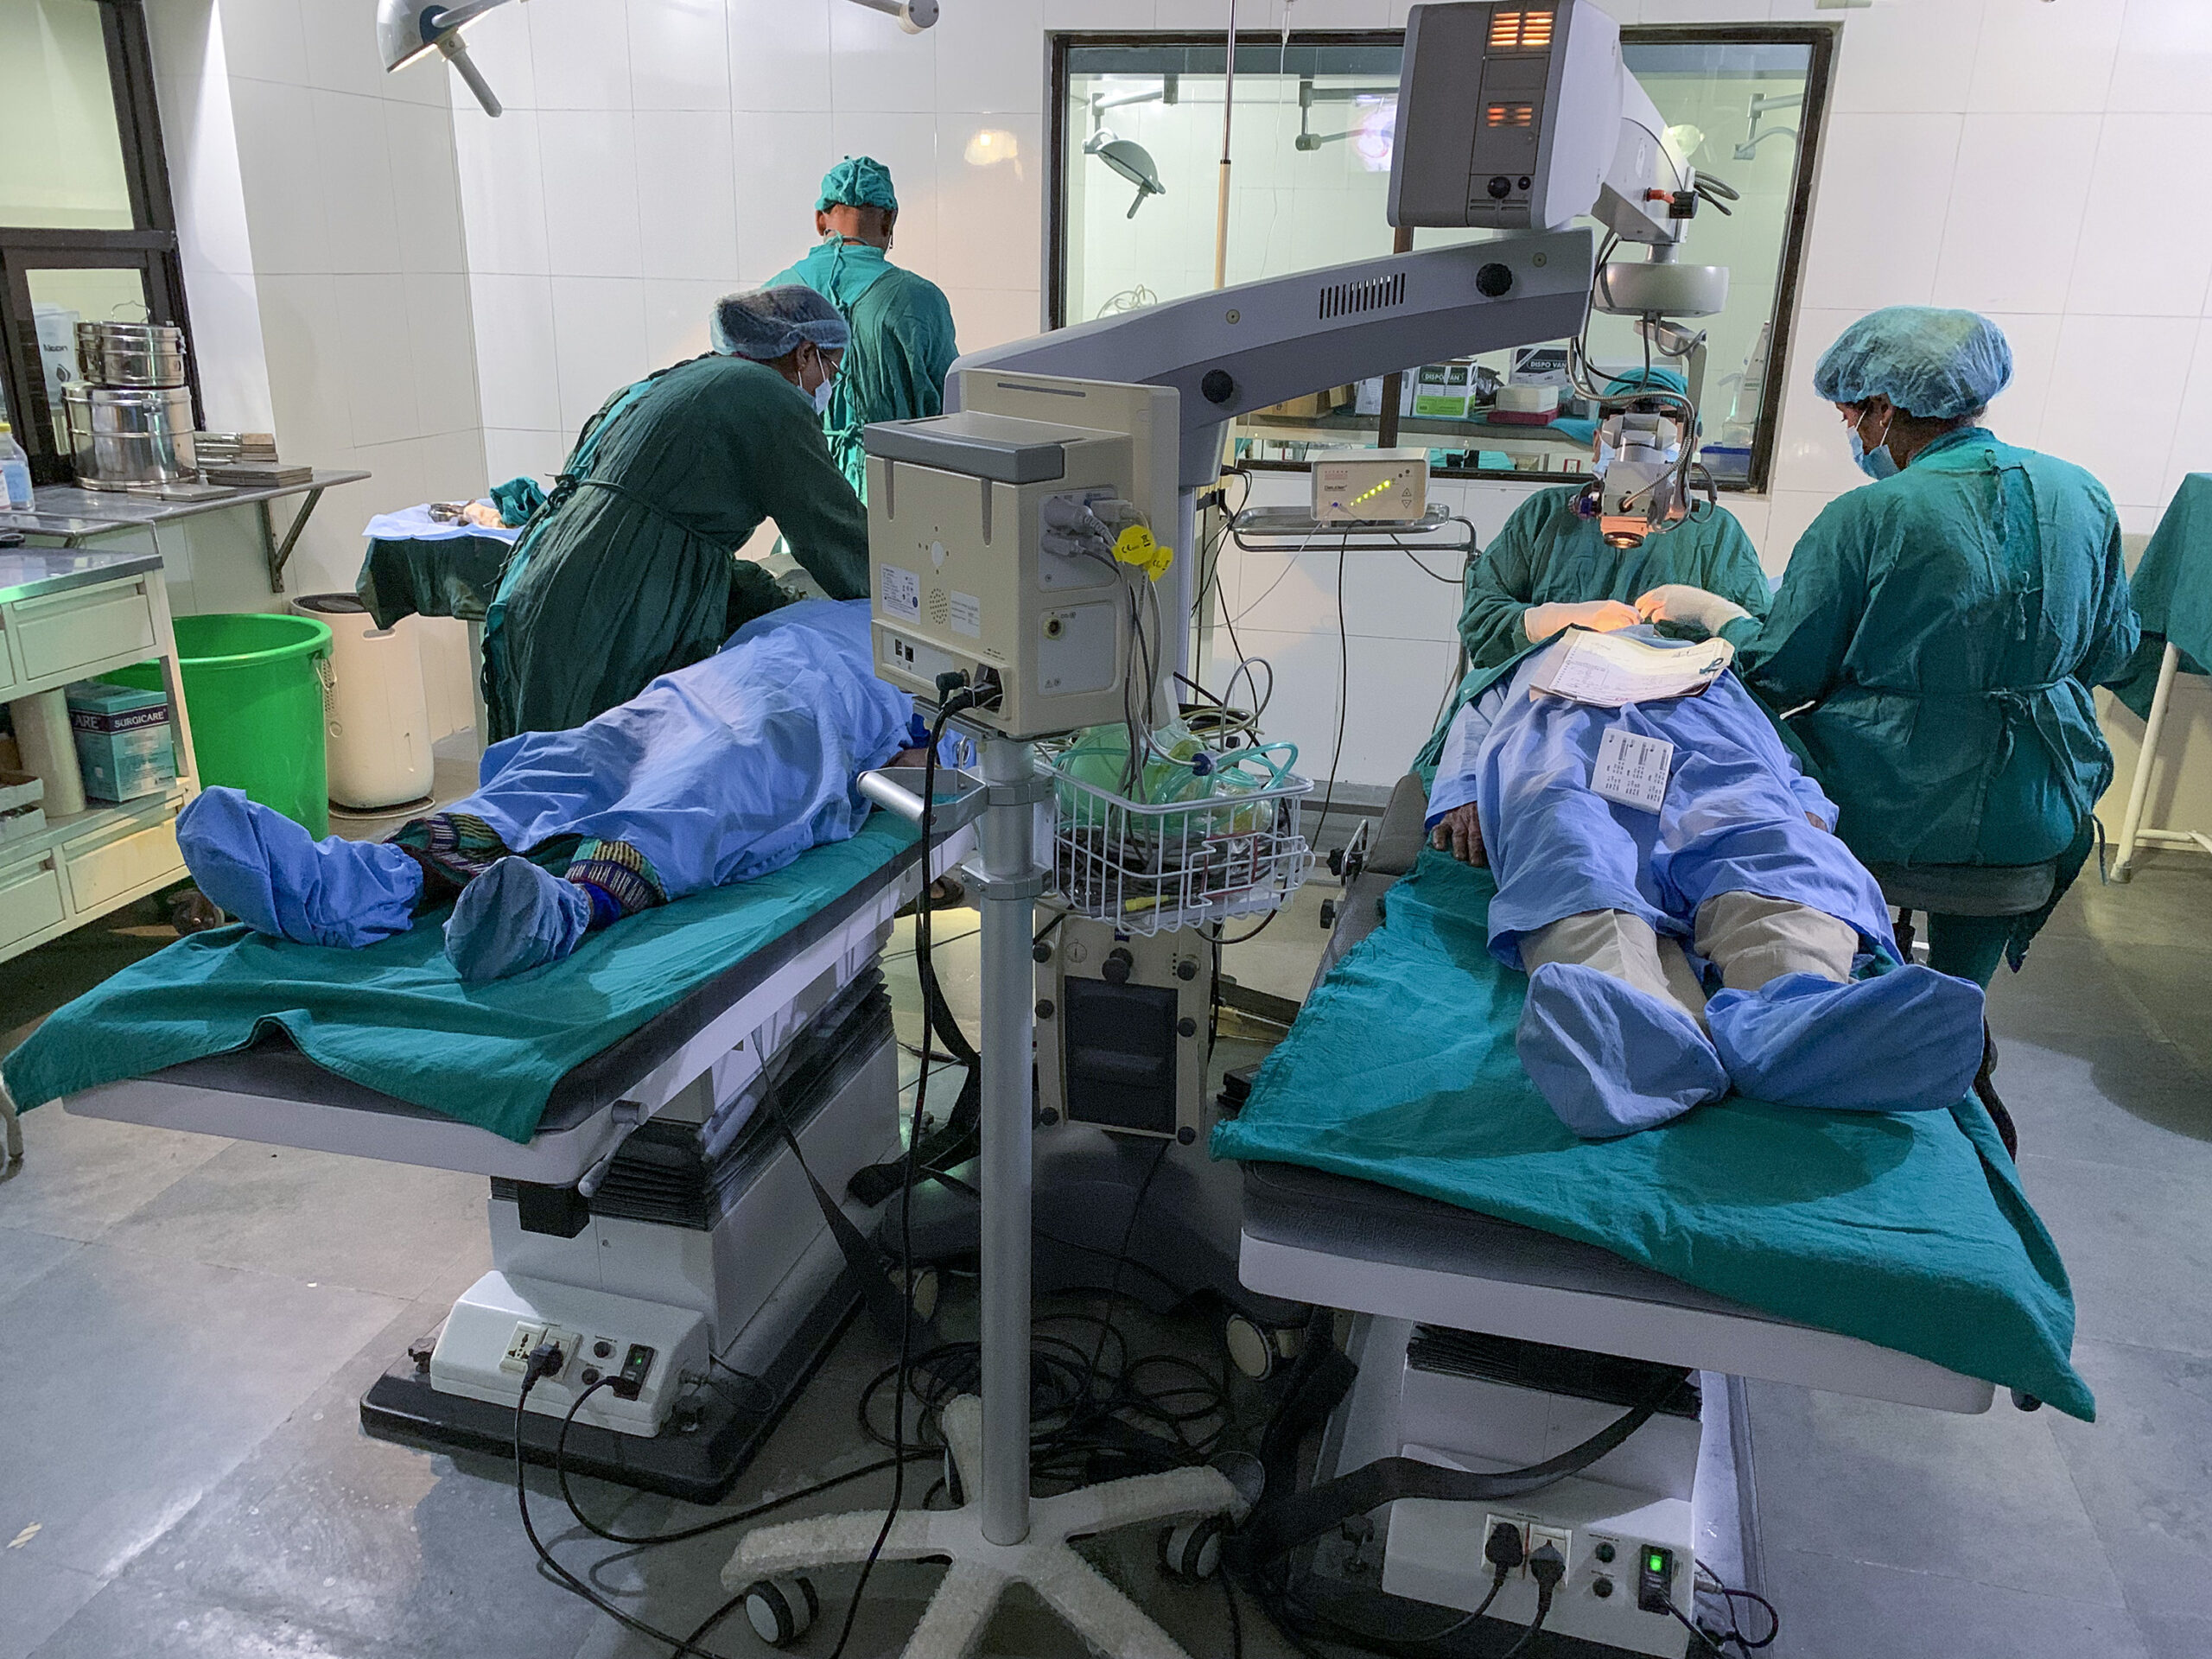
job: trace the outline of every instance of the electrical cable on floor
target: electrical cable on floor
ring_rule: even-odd
[[[529,1396],[541,1378],[559,1368],[562,1358],[559,1349],[543,1344],[531,1355],[516,1405],[513,1440],[516,1497],[523,1529],[544,1571],[560,1586],[630,1630],[670,1649],[672,1659],[723,1659],[723,1656],[696,1645],[702,1635],[728,1615],[728,1603],[692,1637],[683,1638],[661,1630],[614,1604],[556,1559],[536,1531],[529,1507],[526,1478],[527,1459],[524,1428]],[[700,1525],[650,1536],[626,1537],[595,1525],[581,1513],[568,1486],[562,1457],[568,1427],[586,1400],[617,1379],[604,1378],[584,1389],[566,1415],[555,1453],[555,1471],[571,1515],[589,1531],[607,1541],[631,1545],[655,1545],[682,1541],[747,1522],[776,1510],[892,1466],[890,1459],[880,1459]]]
[[[569,1430],[586,1401],[617,1379],[605,1377],[584,1389],[565,1414],[554,1448],[552,1468],[560,1493],[572,1519],[584,1530],[606,1541],[632,1548],[646,1548],[683,1541],[738,1526],[797,1501],[824,1492],[848,1482],[892,1469],[893,1459],[879,1459],[808,1486],[712,1520],[664,1533],[628,1535],[603,1526],[583,1513],[570,1485],[565,1456]]]
[[[1106,1308],[1090,1366],[1091,1373],[1096,1373],[1108,1337],[1113,1331],[1113,1318],[1120,1300],[1123,1267],[1126,1263],[1136,1224],[1152,1183],[1173,1142],[1162,1136],[1138,1187],[1116,1255],[1109,1288]]]
[[[1773,1602],[1755,1591],[1727,1586],[1700,1562],[1694,1564],[1694,1589],[1720,1598],[1726,1611],[1731,1629],[1719,1638],[1707,1637],[1716,1644],[1733,1641],[1745,1654],[1770,1646],[1778,1637],[1781,1620]],[[1740,1600],[1757,1605],[1766,1616],[1769,1629],[1764,1636],[1753,1641],[1744,1635],[1737,1618],[1736,1603]]]

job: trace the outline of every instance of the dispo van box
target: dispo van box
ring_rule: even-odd
[[[168,701],[161,692],[85,680],[67,687],[67,701],[86,797],[117,804],[163,791],[175,782],[175,754]]]

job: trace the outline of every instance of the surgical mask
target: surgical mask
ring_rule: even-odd
[[[1854,422],[1849,429],[1849,441],[1854,462],[1861,472],[1878,481],[1894,476],[1901,470],[1886,441],[1886,429],[1884,443],[1869,449],[1859,429],[1859,423]]]
[[[803,378],[799,388],[810,396],[818,415],[826,413],[830,401],[836,378],[835,371],[830,368],[827,359],[817,348],[815,353],[816,368],[823,375],[820,384],[810,390],[804,388]]]

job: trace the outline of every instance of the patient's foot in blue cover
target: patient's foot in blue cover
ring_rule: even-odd
[[[414,860],[396,846],[328,837],[318,842],[298,823],[229,787],[209,787],[185,807],[176,822],[179,845],[194,882],[207,899],[256,931],[311,944],[357,948],[409,929],[421,888],[423,874]]]
[[[511,855],[501,859],[464,887],[443,930],[446,952],[464,980],[480,982],[512,976],[567,957],[584,937],[591,920],[591,901],[582,887],[554,876],[524,858]]]
[[[1984,1052],[1984,999],[1978,986],[1916,963],[1845,985],[1808,973],[1786,974],[1753,992],[1726,990],[1713,996],[1706,1011],[1713,1041],[1737,1088],[1748,1096],[1787,1104],[1840,1110],[1906,1111],[1948,1109],[1963,1098],[1973,1084]]]
[[[1531,1079],[1564,1124],[1585,1139],[1608,1138],[1661,1124],[1726,1092],[1729,1080],[1712,1046],[1688,1012],[1596,969],[1578,964],[1545,963],[1532,974],[1516,1035],[1516,1049]]]

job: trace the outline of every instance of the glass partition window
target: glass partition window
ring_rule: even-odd
[[[162,145],[143,0],[0,0],[0,410],[29,453],[35,484],[60,484],[73,477],[61,392],[80,372],[73,334],[76,322],[111,318],[188,324],[175,226]],[[196,370],[188,357],[187,374],[197,403]]]
[[[0,6],[0,225],[79,229],[128,229],[134,222],[99,0],[5,0]]]
[[[1624,55],[1697,168],[1738,191],[1731,215],[1704,208],[1690,227],[1682,257],[1731,269],[1730,298],[1722,314],[1703,321],[1702,402],[1707,461],[1723,487],[1764,487],[1773,431],[1764,390],[1777,372],[1809,185],[1809,159],[1832,37],[1826,29],[1717,26],[1623,30]],[[1058,43],[1055,113],[1060,171],[1054,221],[1055,323],[1073,323],[1212,287],[1228,54],[1220,41],[1103,41],[1065,35]],[[1224,267],[1230,283],[1389,253],[1394,233],[1385,219],[1402,37],[1395,34],[1238,43]],[[1563,352],[1527,349],[1408,368],[1398,401],[1401,442],[1430,447],[1444,471],[1571,478],[1588,467],[1592,422],[1565,387],[1560,419],[1541,427],[1491,419],[1501,384],[1563,382]],[[1328,388],[1239,423],[1237,448],[1248,461],[1300,462],[1316,447],[1374,442],[1384,385]],[[1600,369],[1641,369],[1646,347],[1630,320],[1597,315],[1587,333],[1592,356]],[[1417,247],[1491,234],[1421,231]],[[1654,364],[1687,372],[1690,361],[1655,356]]]

